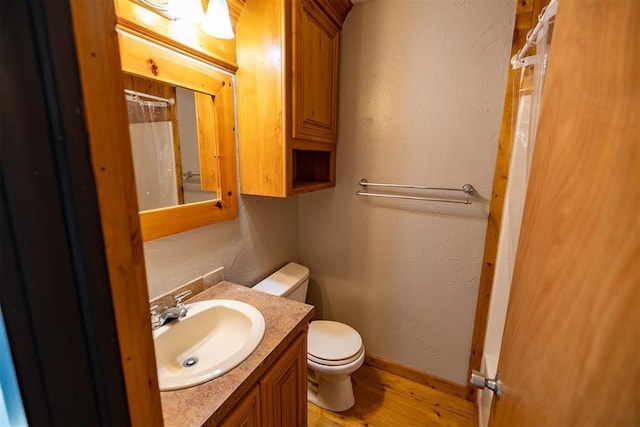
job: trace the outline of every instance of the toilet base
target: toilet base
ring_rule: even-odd
[[[350,409],[355,403],[355,399],[350,375],[335,377],[329,377],[319,376],[310,372],[307,383],[307,397],[308,401],[322,408],[335,412],[341,412]]]

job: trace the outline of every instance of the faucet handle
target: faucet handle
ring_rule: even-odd
[[[160,327],[161,326],[161,322],[160,317],[158,312],[159,306],[155,305],[150,307],[151,321],[152,329],[156,329]]]
[[[192,293],[191,290],[187,290],[183,292],[174,296],[175,306],[178,307],[183,305],[183,299]]]

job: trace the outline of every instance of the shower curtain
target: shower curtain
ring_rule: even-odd
[[[536,54],[532,57],[528,58],[527,63],[522,69],[519,91],[514,90],[514,94],[519,93],[530,95],[529,101],[530,105],[529,108],[518,112],[517,116],[513,118],[512,123],[516,123],[519,120],[525,120],[525,114],[528,119],[528,131],[525,139],[521,139],[517,140],[527,148],[526,159],[526,173],[527,181],[531,163],[536,135],[545,78],[548,64],[551,41],[555,19],[555,13],[542,20],[542,30],[540,31],[536,45]],[[555,3],[550,6],[555,10]]]
[[[492,292],[485,344],[485,353],[498,357],[500,350],[502,333],[506,316],[506,305],[509,295],[519,238],[530,169],[535,143],[535,138],[549,52],[550,34],[549,22],[545,22],[535,57],[527,57],[526,64],[520,68],[520,79],[514,79],[512,130],[513,139],[509,173],[505,195]]]
[[[129,125],[139,210],[143,211],[177,205],[179,201],[172,123],[169,117],[168,105],[164,102],[144,101],[135,96],[127,95],[127,104],[129,116]]]
[[[512,129],[513,139],[509,175],[505,195],[492,294],[500,293],[506,302],[509,295],[519,238],[531,163],[535,146],[535,140],[549,53],[552,31],[555,14],[542,21],[543,26],[538,36],[536,56],[526,58],[525,65],[520,68],[520,79],[514,79]],[[506,303],[503,309],[492,310],[489,321],[495,323],[487,326],[497,328],[499,339],[487,336],[486,346],[492,347],[491,354],[499,355],[502,331],[506,314]]]
[[[505,194],[503,210],[487,324],[483,353],[483,374],[492,379],[496,374],[502,339],[521,226],[530,168],[534,150],[538,119],[549,53],[549,48],[554,16],[550,20],[543,23],[543,29],[539,34],[536,56],[527,58],[520,70],[520,78],[514,78],[512,125],[512,148],[509,173]],[[493,396],[489,393],[481,391],[478,393],[479,425],[484,427],[488,424],[489,410]]]

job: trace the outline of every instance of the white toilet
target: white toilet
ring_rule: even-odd
[[[319,320],[310,322],[308,337],[308,350],[307,357],[308,365],[307,396],[309,401],[323,408],[336,412],[344,411],[352,407],[355,402],[351,380],[351,375],[363,364],[365,352],[361,337],[356,330],[340,322]],[[291,262],[254,286],[252,289],[305,303],[309,280],[309,268]]]

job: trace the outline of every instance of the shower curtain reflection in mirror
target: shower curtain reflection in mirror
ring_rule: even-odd
[[[176,164],[174,149],[172,122],[169,118],[168,103],[161,101],[147,101],[131,95],[126,95],[129,118],[129,126],[138,200],[139,210],[143,211],[177,205],[179,203]]]
[[[186,204],[215,200],[219,186],[219,173],[215,109],[212,96],[180,87],[160,84],[131,76],[127,76],[125,93],[129,116],[129,125],[138,201],[140,211],[146,211]]]

